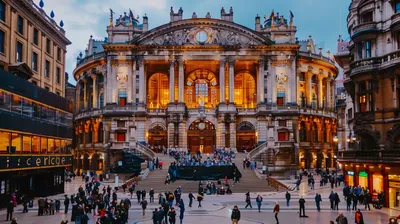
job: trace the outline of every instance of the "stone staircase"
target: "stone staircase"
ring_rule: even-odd
[[[142,190],[144,189],[148,192],[152,188],[158,193],[168,191],[173,191],[181,185],[183,192],[187,193],[190,191],[197,194],[198,186],[199,181],[178,180],[168,185],[164,184],[167,174],[169,166],[174,160],[168,156],[161,154],[156,155],[164,164],[163,170],[155,170],[151,171],[148,177],[144,180],[139,182],[135,190]],[[264,192],[275,191],[273,187],[269,187],[266,180],[262,180],[256,175],[254,170],[248,169],[243,169],[243,160],[247,155],[239,153],[234,161],[238,168],[242,174],[242,178],[241,178],[239,183],[232,187],[231,188],[234,193],[244,193],[248,191],[253,192]],[[233,184],[233,180],[229,180],[229,184]],[[223,180],[220,181],[224,182]]]

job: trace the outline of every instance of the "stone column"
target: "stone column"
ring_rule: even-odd
[[[323,100],[324,96],[323,91],[323,77],[319,77],[318,81],[319,81],[318,85],[318,89],[319,93],[318,92],[319,98],[319,107],[322,108],[323,106]]]
[[[84,110],[87,110],[87,80],[83,80],[84,84]]]
[[[145,82],[144,65],[144,61],[143,59],[139,59],[138,64],[139,62],[139,87],[140,85],[139,92],[139,103],[144,104],[145,104]]]
[[[327,86],[327,98],[326,103],[327,101],[327,106],[328,108],[332,108],[331,102],[332,104],[331,95],[331,81],[328,77]]]
[[[308,94],[307,99],[308,99],[307,102],[311,107],[312,103],[312,73],[307,73],[307,87],[308,89],[307,96]]]
[[[256,103],[263,103],[264,101],[265,96],[264,93],[264,76],[265,72],[264,69],[265,63],[264,59],[259,59],[259,68],[257,84],[258,90],[257,88],[258,102]]]
[[[230,147],[232,148],[236,148],[236,124],[235,122],[231,122],[230,125]],[[234,116],[233,114],[232,116]]]
[[[169,63],[170,66],[169,71],[169,99],[170,103],[174,103],[175,101],[174,95],[175,91],[175,62],[174,60],[170,60]]]
[[[178,64],[179,68],[178,72],[179,77],[178,75],[178,102],[183,103],[184,101],[184,72],[183,63],[183,59],[178,59]]]
[[[169,124],[168,122],[168,132],[167,130],[168,140],[167,147],[172,147],[170,146],[174,147],[175,145],[174,146],[174,141],[175,129],[174,131],[175,126],[174,123],[170,122]]]
[[[235,60],[233,59],[229,59],[228,63],[229,65],[229,101],[230,103],[234,103],[234,68]]]
[[[97,77],[96,75],[92,75],[91,78],[93,79],[93,83],[92,94],[93,95],[92,100],[92,108],[98,108],[97,103]]]
[[[104,92],[103,90],[105,104],[104,106],[112,102],[112,94],[110,88],[112,80],[112,76],[111,63],[111,59],[109,58],[107,58],[107,70],[105,75],[104,76]]]
[[[223,120],[219,120],[218,122],[217,133],[217,146],[215,147],[220,148],[226,147],[225,146],[225,124],[221,121]]]
[[[270,99],[272,103],[276,102],[277,98],[276,87],[276,71],[274,68],[274,73],[271,72],[270,75],[270,88],[269,92],[270,90],[271,99]]]
[[[179,123],[179,147],[182,148],[187,148],[187,138],[186,123],[187,122],[183,121]]]
[[[225,101],[225,66],[226,62],[225,59],[220,59],[220,69],[219,73],[220,91],[220,103],[226,102]]]
[[[132,88],[131,88],[132,93],[131,93],[133,105],[134,104],[136,103],[136,62],[134,59],[132,62],[132,66],[131,68],[132,70],[131,75],[132,73],[131,78]]]
[[[77,114],[80,110],[80,97],[81,85],[79,80],[76,85],[76,97],[75,101],[76,103],[76,107],[75,109]]]

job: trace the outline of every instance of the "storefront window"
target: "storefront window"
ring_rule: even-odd
[[[17,113],[21,114],[22,110],[22,98],[19,97],[15,95],[13,95],[12,98],[12,102],[11,111]]]
[[[54,139],[49,138],[48,141],[48,152],[49,154],[53,154],[55,150],[55,146]]]
[[[366,188],[368,187],[368,174],[365,172],[360,172],[359,175],[359,186]]]
[[[31,136],[25,136],[24,134],[23,139],[23,148],[22,153],[25,154],[30,154],[31,152]]]
[[[33,116],[36,118],[41,118],[41,106],[39,104],[33,103]]]
[[[60,149],[61,143],[59,139],[55,139],[54,141],[55,147],[54,153],[57,154],[61,153],[60,152]]]
[[[22,144],[21,141],[21,135],[16,133],[12,133],[11,136],[11,144],[12,148],[11,149],[11,153],[21,153],[21,147],[22,149],[21,144]]]
[[[7,154],[8,152],[10,140],[10,133],[6,132],[0,132],[0,154]]]
[[[347,186],[354,186],[354,172],[352,171],[347,171]]]
[[[55,113],[55,110],[50,108],[47,108],[47,119],[52,122],[56,121],[55,120],[55,115],[56,117]]]
[[[10,94],[6,93],[7,92],[0,91],[0,109],[6,110],[9,111],[10,109],[10,98],[11,100]]]
[[[40,152],[40,137],[36,136],[33,136],[32,139],[32,148],[31,146],[32,150],[31,149],[32,153],[37,154],[41,153]]]
[[[23,104],[22,111],[23,115],[27,116],[32,117],[33,111],[32,102],[28,100],[24,99],[22,100]]]
[[[376,191],[378,193],[381,191],[383,191],[383,176],[378,174],[375,174],[371,177],[373,177],[373,191]]]
[[[72,153],[68,150],[70,149],[69,146],[70,148],[72,144],[72,140],[66,140],[66,153]]]
[[[47,138],[43,137],[41,137],[41,152],[42,154],[46,154],[47,152],[48,144],[47,146],[48,141],[47,143]]]

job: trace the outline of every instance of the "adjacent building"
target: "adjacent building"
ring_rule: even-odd
[[[90,38],[87,49],[79,55],[73,75],[77,82],[76,99],[75,134],[78,140],[75,158],[78,170],[107,170],[111,166],[117,166],[123,149],[131,150],[147,158],[155,156],[148,146],[160,146],[181,148],[211,153],[213,147],[240,150],[254,148],[248,157],[261,161],[272,170],[285,170],[297,168],[316,168],[335,167],[334,157],[336,148],[333,139],[336,134],[337,116],[335,110],[335,79],[339,72],[329,52],[323,56],[321,47],[317,50],[311,37],[303,41],[298,41],[292,15],[288,18],[273,12],[263,19],[256,15],[254,30],[235,23],[233,10],[221,9],[220,18],[214,18],[209,14],[201,16],[194,13],[188,18],[184,18],[182,7],[177,12],[171,7],[170,22],[149,30],[149,18],[145,15],[141,21],[131,13],[125,13],[115,19],[111,10],[110,23],[107,27],[107,37],[102,40]]]
[[[346,146],[339,153],[339,161],[344,172],[347,184],[366,187],[375,194],[383,190],[386,194],[386,205],[392,207],[400,207],[400,201],[398,196],[400,192],[400,166],[398,165],[400,148],[400,75],[399,71],[400,27],[400,1],[353,0],[350,5],[347,20],[350,37],[348,49],[338,53],[335,57],[338,62],[343,68],[345,73],[344,80],[344,86],[349,97],[346,106],[346,126],[349,130],[346,134]]]
[[[46,196],[64,192],[64,178],[66,169],[72,170],[72,161],[71,147],[73,134],[72,123],[72,104],[64,98],[65,92],[65,58],[66,46],[70,44],[69,40],[65,37],[65,32],[62,28],[62,22],[59,27],[54,20],[54,12],[47,16],[42,8],[44,4],[40,1],[40,6],[35,5],[32,0],[0,0],[0,106],[0,206],[6,206],[11,194],[16,193],[18,198],[23,195],[34,196]]]

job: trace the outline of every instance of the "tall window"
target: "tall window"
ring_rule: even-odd
[[[235,93],[234,99],[237,106],[248,108],[254,108],[256,105],[256,101],[257,97],[256,92],[256,83],[254,78],[251,74],[247,73],[240,73],[235,76],[234,81],[234,95]]]
[[[5,53],[5,48],[4,50],[5,44],[5,32],[2,30],[0,30],[0,53]]]
[[[60,61],[61,61],[61,48],[58,47],[57,50],[57,60]]]
[[[366,112],[367,110],[367,95],[365,94],[361,94],[359,97],[359,111],[362,112]]]
[[[104,95],[102,92],[99,97],[99,106],[101,110],[104,106]]]
[[[9,152],[10,147],[9,143],[10,145],[10,133],[6,132],[0,132],[0,152],[1,154],[5,154]]]
[[[197,80],[195,87],[196,100],[199,105],[203,104],[200,102],[207,103],[208,101],[208,84],[205,80],[201,79],[199,80]]]
[[[34,27],[33,34],[33,42],[35,45],[39,45],[39,31],[35,28]]]
[[[395,4],[395,13],[399,13],[400,11],[400,1],[397,1]]]
[[[0,20],[4,21],[5,23],[5,19],[6,15],[5,16],[6,8],[6,4],[1,0],[0,1]]]
[[[56,83],[58,83],[59,85],[60,81],[60,74],[61,72],[59,67],[57,67],[56,70]]]
[[[125,133],[123,132],[117,132],[115,135],[115,137],[116,141],[121,142],[125,142]]]
[[[370,11],[365,13],[361,16],[361,22],[364,23],[372,22],[373,20],[373,13],[374,12]]]
[[[300,141],[302,142],[306,142],[307,140],[306,130],[306,126],[304,121],[301,121],[300,126],[300,132],[299,130],[300,137]]]
[[[118,93],[119,99],[119,106],[125,106],[127,102],[126,103],[127,99],[127,94],[125,89],[120,89]]]
[[[22,62],[23,45],[23,44],[17,41],[16,52],[16,62]]]
[[[305,81],[305,73],[303,72],[301,72],[299,76],[299,81]]]
[[[45,63],[45,77],[48,78],[50,77],[50,62],[46,60]]]
[[[363,57],[363,47],[362,43],[358,43],[357,46],[357,51],[358,59],[362,59]]]
[[[24,23],[23,25],[24,21],[22,17],[20,16],[18,16],[17,23],[17,29],[19,34],[23,35],[24,25]]]
[[[370,58],[371,56],[371,41],[369,40],[367,41],[365,41],[365,46],[366,56],[365,54],[366,58]]]
[[[46,41],[46,52],[49,54],[51,54],[51,42],[49,38],[47,38]]]
[[[277,105],[280,106],[284,105],[285,101],[285,91],[283,90],[278,90],[277,95]]]
[[[38,62],[38,54],[34,52],[32,54],[32,69],[33,71],[37,71],[38,67],[37,68]]]
[[[169,83],[168,76],[164,74],[160,73],[156,73],[151,76],[148,82],[148,94],[149,98],[148,100],[151,108],[165,108],[169,102]]]

